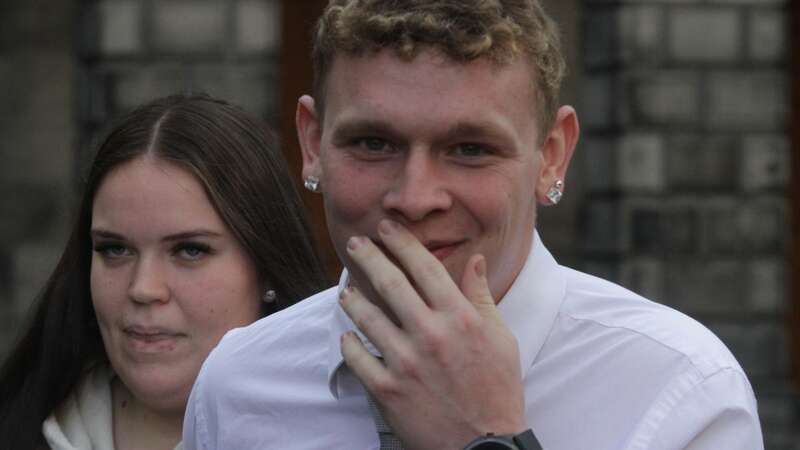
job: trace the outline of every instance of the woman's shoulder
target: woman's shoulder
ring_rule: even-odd
[[[106,364],[100,364],[88,370],[76,388],[68,396],[65,401],[54,410],[45,420],[42,425],[42,434],[52,450],[75,450],[83,448],[89,448],[93,445],[99,448],[113,448],[112,407],[110,382],[113,376],[111,369]]]

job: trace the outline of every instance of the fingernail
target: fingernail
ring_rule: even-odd
[[[359,340],[361,339],[352,331],[347,331],[341,335],[341,339],[342,343],[346,338],[353,338]]]
[[[347,245],[347,249],[350,251],[354,251],[360,247],[363,243],[365,238],[361,236],[352,236],[348,241]]]
[[[353,288],[349,286],[341,290],[339,296],[340,302],[344,300],[345,298],[350,296],[353,292]]]
[[[478,277],[484,277],[486,273],[486,262],[484,257],[481,257],[475,266],[475,272]]]
[[[400,225],[396,222],[388,219],[384,219],[379,223],[378,228],[379,233],[384,235],[388,235],[398,230]]]

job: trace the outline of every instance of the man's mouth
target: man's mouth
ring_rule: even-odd
[[[442,261],[454,252],[461,245],[463,241],[433,241],[425,244],[426,249],[434,255],[438,260]]]

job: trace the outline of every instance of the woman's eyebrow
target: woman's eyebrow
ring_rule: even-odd
[[[221,237],[222,233],[210,230],[204,229],[198,229],[172,234],[164,237],[161,241],[175,241],[186,240],[201,237],[210,238],[214,238]]]

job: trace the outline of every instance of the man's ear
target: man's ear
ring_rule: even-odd
[[[570,106],[561,106],[557,112],[554,123],[543,144],[541,151],[542,165],[536,188],[536,198],[542,204],[547,205],[551,204],[546,195],[559,179],[565,182],[566,173],[579,138],[579,125],[576,111]]]
[[[310,176],[321,178],[321,169],[319,160],[322,132],[322,128],[315,109],[315,102],[313,98],[307,95],[303,95],[298,101],[296,116],[296,125],[303,163],[302,174],[304,179]]]

